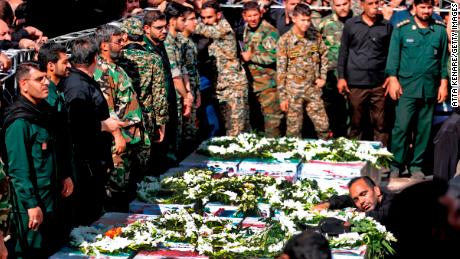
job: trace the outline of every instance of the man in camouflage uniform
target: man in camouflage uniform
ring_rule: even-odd
[[[165,12],[169,26],[169,31],[164,42],[165,49],[169,60],[171,73],[176,91],[177,103],[177,111],[178,121],[176,131],[177,137],[177,141],[176,143],[178,147],[182,147],[183,135],[183,128],[186,120],[190,119],[191,109],[193,101],[193,96],[190,90],[189,76],[184,63],[185,59],[184,54],[184,49],[182,45],[182,35],[178,33],[184,31],[185,21],[182,14],[186,8],[176,2],[172,2],[168,4]],[[186,155],[183,148],[178,148],[182,156]]]
[[[211,1],[203,3],[201,11],[202,22],[199,23],[196,29],[196,33],[212,39],[213,43],[209,47],[209,53],[216,58],[217,64],[218,76],[216,88],[216,93],[226,130],[226,135],[231,136],[235,136],[241,133],[249,130],[248,83],[244,72],[237,56],[237,49],[235,35],[228,22],[223,17],[218,3]]]
[[[176,93],[171,72],[169,59],[164,46],[164,41],[167,35],[167,23],[165,15],[161,12],[156,10],[146,12],[143,19],[143,29],[144,33],[143,38],[144,47],[148,52],[153,53],[161,57],[163,68],[168,106],[168,112],[169,118],[167,123],[163,142],[156,144],[152,149],[152,156],[151,154],[152,164],[156,172],[155,174],[161,174],[171,167],[177,166],[178,161],[177,156],[178,152],[178,148],[176,144],[177,136],[176,132],[177,128],[177,102]]]
[[[333,13],[323,18],[318,28],[328,49],[328,68],[326,84],[323,90],[323,99],[326,111],[328,115],[329,119],[330,128],[333,133],[334,137],[343,137],[347,136],[347,124],[348,118],[347,105],[344,96],[339,93],[337,89],[337,64],[343,28],[346,21],[353,16],[350,10],[350,0],[332,0],[331,5]]]
[[[198,70],[198,51],[194,42],[191,38],[196,29],[197,23],[197,18],[194,10],[190,8],[186,8],[182,15],[185,21],[185,26],[183,32],[178,34],[184,53],[183,60],[186,71],[187,70],[190,87],[190,91],[193,97],[194,103],[192,104],[190,118],[184,121],[183,134],[184,140],[186,143],[184,146],[185,149],[192,150],[196,147],[197,143],[196,138],[198,129],[196,123],[196,115],[197,109],[201,106],[200,85],[200,76]]]
[[[278,42],[277,55],[277,83],[281,101],[281,109],[287,113],[287,136],[301,137],[304,105],[306,105],[306,111],[313,123],[319,138],[327,138],[328,132],[328,119],[321,96],[321,88],[324,86],[327,73],[327,48],[324,43],[320,34],[310,28],[311,22],[310,18],[311,10],[306,4],[298,4],[294,9],[292,16],[294,24],[291,30],[282,36]]]
[[[276,45],[279,38],[279,35],[275,27],[263,20],[259,8],[259,3],[252,1],[244,4],[243,13],[243,17],[246,22],[244,30],[243,39],[244,44],[243,48],[244,52],[241,53],[242,59],[247,63],[251,78],[251,83],[252,89],[261,107],[264,118],[264,129],[267,137],[280,137],[280,125],[283,114],[280,109],[279,103],[279,99],[276,87]]]
[[[96,29],[96,37],[98,41],[100,49],[97,59],[97,66],[94,73],[94,79],[100,84],[102,92],[106,100],[109,107],[110,116],[117,118],[124,123],[124,127],[113,132],[114,142],[112,145],[112,155],[114,167],[109,177],[108,187],[111,192],[111,200],[107,206],[113,211],[121,210],[122,211],[127,210],[127,207],[135,192],[127,193],[129,187],[133,184],[130,175],[135,173],[144,166],[148,158],[150,149],[150,141],[144,130],[142,122],[142,111],[133,88],[131,80],[123,69],[115,63],[119,57],[124,43],[121,29],[112,25],[103,25]]]
[[[138,98],[139,103],[142,109],[143,123],[146,132],[151,141],[162,142],[165,134],[165,126],[169,120],[168,111],[168,106],[165,77],[163,64],[161,58],[158,54],[152,52],[148,52],[142,44],[143,38],[142,23],[140,19],[133,17],[123,21],[122,25],[122,29],[127,35],[127,42],[123,49],[123,58],[117,64],[121,66],[132,80],[132,84]],[[141,175],[151,172],[150,162],[143,169]]]

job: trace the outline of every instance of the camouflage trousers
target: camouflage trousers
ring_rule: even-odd
[[[283,114],[280,108],[279,96],[276,88],[270,88],[259,92],[254,93],[257,99],[260,104],[262,113],[264,118],[264,129],[266,137],[278,137],[281,135],[280,128],[281,121],[283,117]]]
[[[309,84],[301,89],[289,89],[289,106],[287,116],[287,124],[286,135],[292,137],[301,137],[303,122],[303,114],[305,109],[312,122],[319,137],[323,137],[328,131],[329,127],[328,118],[323,102],[321,98],[322,90],[315,87]]]
[[[143,172],[143,168],[148,168],[148,161],[150,157],[150,146],[146,146],[139,144],[131,145],[128,143],[124,152],[118,155],[115,151],[115,145],[112,146],[112,156],[114,167],[110,172],[109,177],[109,181],[108,185],[111,190],[117,192],[122,192],[127,191],[129,185],[138,180],[138,178],[142,178]]]
[[[225,87],[220,84],[217,88],[222,90],[216,90],[216,95],[218,100],[220,112],[223,119],[226,131],[226,136],[236,136],[241,133],[246,132],[250,130],[249,117],[248,89],[248,84],[233,85],[229,85]]]

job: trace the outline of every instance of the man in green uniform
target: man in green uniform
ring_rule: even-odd
[[[264,130],[267,137],[280,137],[280,124],[283,116],[279,104],[279,98],[276,86],[276,45],[279,38],[279,35],[276,29],[266,21],[262,19],[259,4],[254,1],[244,3],[243,12],[243,19],[247,22],[244,28],[243,41],[243,51],[241,54],[243,61],[247,64],[250,75],[250,83],[252,90],[260,105],[264,119]]]
[[[143,113],[142,115],[144,128],[152,142],[162,142],[165,134],[165,126],[169,119],[165,75],[161,57],[157,53],[150,52],[142,45],[143,39],[142,22],[137,18],[133,17],[123,21],[122,26],[122,30],[128,34],[128,40],[122,50],[123,54],[121,59],[117,62],[126,72],[132,80],[132,84],[136,94]],[[151,173],[152,170],[150,162],[144,167],[138,175],[141,179],[143,175]]]
[[[397,101],[396,106],[396,116],[395,123],[392,133],[391,150],[394,155],[390,176],[397,177],[405,168],[406,163],[413,178],[423,178],[422,166],[425,152],[430,138],[435,101],[440,103],[446,100],[448,81],[447,67],[448,57],[447,48],[448,43],[445,25],[439,21],[434,21],[431,17],[433,10],[433,2],[429,0],[415,0],[413,5],[415,12],[414,16],[399,23],[394,30],[392,35],[386,71],[390,78],[390,83],[387,90],[392,99]],[[414,154],[411,160],[407,162],[409,146],[411,139],[411,128],[415,128],[413,143]],[[416,125],[409,125],[415,120]]]
[[[71,66],[66,52],[66,48],[62,45],[57,43],[46,43],[40,49],[38,56],[39,65],[41,70],[46,72],[49,79],[48,92],[48,96],[46,100],[50,106],[53,114],[53,134],[56,139],[56,149],[57,173],[62,178],[57,180],[63,185],[61,196],[68,197],[73,191],[74,186],[72,178],[75,176],[72,147],[69,132],[67,125],[68,121],[67,112],[65,108],[65,102],[62,90],[61,79],[65,79],[70,73]],[[58,200],[56,207],[56,217],[59,218],[58,223],[55,227],[61,230],[61,236],[64,240],[68,237],[72,228],[73,218],[73,205],[70,199]]]
[[[24,258],[46,258],[52,254],[59,244],[53,234],[55,219],[55,200],[61,190],[57,190],[56,179],[60,177],[56,173],[55,146],[55,140],[51,134],[49,122],[49,105],[44,101],[48,95],[48,80],[45,73],[40,71],[38,65],[34,63],[23,63],[17,68],[16,77],[20,90],[20,95],[16,101],[6,109],[6,116],[4,124],[5,138],[5,152],[3,158],[8,167],[7,172],[12,184],[13,222],[14,227],[15,257]]]
[[[345,137],[347,134],[347,121],[349,116],[347,110],[347,105],[344,96],[339,93],[337,89],[337,63],[344,24],[353,14],[350,9],[350,0],[331,0],[331,6],[333,13],[323,18],[318,28],[328,49],[328,68],[326,84],[324,88],[322,97],[329,120],[329,124],[334,137]]]
[[[110,116],[118,119],[124,123],[123,127],[118,130],[112,132],[114,139],[112,146],[112,156],[114,167],[109,176],[108,189],[112,192],[107,206],[109,211],[127,211],[129,203],[135,196],[135,188],[128,188],[134,185],[131,175],[139,172],[140,168],[146,167],[142,163],[148,160],[150,153],[150,140],[144,130],[142,120],[142,111],[133,88],[131,80],[123,69],[115,63],[120,58],[123,45],[122,30],[114,25],[102,25],[96,29],[96,36],[99,46],[99,54],[97,58],[97,64],[94,74],[94,78],[100,85],[103,94],[109,107]]]

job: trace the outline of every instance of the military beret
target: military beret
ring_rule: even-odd
[[[136,36],[137,35],[142,36],[143,34],[143,25],[142,21],[138,18],[134,17],[131,17],[122,21],[121,29],[125,32],[130,35]]]

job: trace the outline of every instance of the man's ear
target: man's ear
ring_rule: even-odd
[[[150,26],[148,25],[143,25],[143,29],[144,33],[149,34],[150,32]]]
[[[379,186],[374,186],[374,190],[377,195],[377,197],[381,196],[382,194],[381,190]]]
[[[100,50],[102,51],[107,50],[109,50],[109,43],[107,42],[101,42],[100,46]]]
[[[47,65],[47,71],[54,72],[55,68],[55,64],[52,62],[48,62]]]
[[[222,12],[218,12],[217,15],[218,20],[220,20],[222,17]]]

